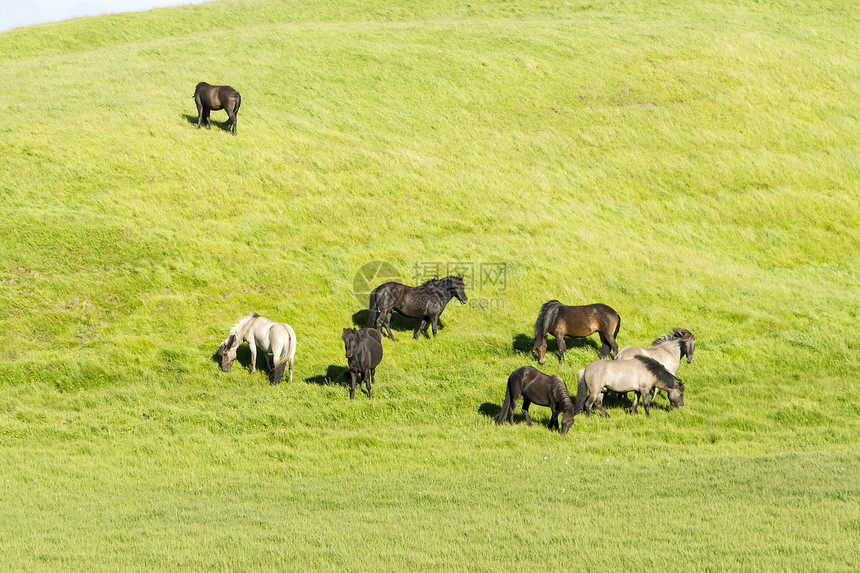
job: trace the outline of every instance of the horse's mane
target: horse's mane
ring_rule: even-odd
[[[561,410],[565,412],[572,412],[574,408],[573,402],[571,401],[569,393],[565,383],[559,376],[552,376],[552,393],[555,397],[556,401],[561,404]]]
[[[675,327],[672,332],[667,333],[654,340],[651,345],[652,347],[666,342],[679,341],[686,341],[693,337],[692,332],[687,329],[679,327]]]
[[[430,279],[418,286],[421,287],[435,287],[436,285],[445,281],[445,278],[441,279],[437,278],[439,277],[433,277],[435,278]]]
[[[634,358],[638,360],[649,370],[649,372],[659,380],[665,384],[668,388],[672,389],[676,388],[676,384],[681,384],[680,380],[666,370],[662,364],[656,360],[646,356],[638,355]]]
[[[535,323],[534,332],[534,344],[537,345],[546,335],[549,325],[547,319],[547,314],[552,310],[556,311],[561,304],[558,300],[550,300],[542,305],[538,316]]]
[[[441,278],[435,277],[424,282],[418,287],[432,287],[437,285],[441,283],[446,283],[453,280],[458,278],[462,279],[462,276],[456,275],[451,275]]]
[[[248,321],[261,316],[257,312],[251,311],[247,315],[243,317],[231,328],[230,332],[233,333],[242,325]]]

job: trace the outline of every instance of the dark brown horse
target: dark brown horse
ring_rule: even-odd
[[[598,331],[602,345],[599,357],[604,359],[611,351],[617,354],[618,348],[615,339],[620,327],[620,317],[616,311],[604,304],[593,304],[581,306],[569,306],[561,304],[558,300],[550,300],[543,305],[537,318],[534,329],[534,350],[538,352],[540,364],[544,364],[547,345],[546,338],[547,334],[553,334],[557,341],[561,362],[563,362],[566,348],[563,336],[586,337]]]
[[[531,403],[550,407],[552,414],[549,427],[553,429],[558,429],[558,415],[562,415],[561,435],[566,435],[574,421],[574,406],[570,398],[566,385],[560,377],[547,375],[530,366],[526,366],[513,371],[508,380],[505,398],[501,411],[497,418],[497,424],[502,424],[507,419],[512,426],[514,411],[521,395],[523,399],[522,412],[528,425],[532,425],[528,410]]]
[[[232,133],[235,137],[237,130],[237,120],[236,115],[239,109],[241,102],[241,97],[238,91],[229,86],[214,86],[204,82],[201,82],[197,84],[193,98],[195,100],[198,112],[198,129],[200,128],[202,119],[206,121],[207,128],[211,128],[210,115],[210,110],[219,110],[223,109],[227,112],[229,119],[229,124],[232,124]]]
[[[390,328],[391,311],[395,310],[406,317],[421,318],[421,322],[413,337],[417,339],[429,321],[432,326],[432,332],[435,339],[437,332],[437,324],[439,317],[450,300],[455,297],[464,305],[467,301],[463,276],[449,276],[441,279],[434,278],[417,287],[413,287],[394,282],[387,282],[375,288],[371,293],[367,327],[385,328],[390,339],[395,340]]]
[[[372,399],[371,385],[375,380],[375,369],[381,361],[383,353],[380,334],[377,330],[369,328],[359,330],[344,328],[342,338],[345,344],[345,354],[348,362],[351,378],[350,400],[354,399],[358,375],[361,375],[366,386],[369,399]]]

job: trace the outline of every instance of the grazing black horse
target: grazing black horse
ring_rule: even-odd
[[[354,399],[357,380],[357,375],[361,375],[366,386],[369,399],[372,399],[371,384],[375,379],[375,370],[382,358],[383,353],[380,334],[377,330],[369,328],[359,330],[344,328],[342,338],[345,344],[345,352],[348,362],[351,378],[350,400]]]
[[[513,371],[508,380],[505,398],[501,411],[497,419],[497,424],[502,424],[507,418],[512,426],[514,411],[521,395],[523,399],[522,411],[528,426],[532,425],[528,410],[531,403],[550,407],[552,414],[549,427],[553,429],[558,429],[558,416],[562,413],[562,421],[561,434],[566,435],[574,421],[574,406],[570,398],[566,385],[560,377],[547,375],[530,366],[526,366]]]
[[[394,282],[387,282],[377,287],[371,292],[367,327],[375,326],[379,329],[384,326],[390,339],[395,340],[390,328],[391,310],[396,310],[404,316],[422,319],[420,325],[412,338],[417,339],[429,321],[435,339],[437,332],[437,324],[439,317],[450,300],[455,297],[464,305],[467,301],[463,276],[449,276],[441,279],[434,278],[417,287],[413,287]]]
[[[236,115],[239,109],[241,102],[241,97],[238,91],[229,86],[214,86],[201,81],[196,85],[194,96],[198,112],[198,130],[201,125],[201,121],[205,119],[208,128],[211,128],[210,115],[210,110],[219,110],[223,109],[227,112],[229,119],[229,123],[232,124],[232,133],[235,137],[237,130],[237,120]]]
[[[552,300],[545,303],[541,308],[534,327],[534,350],[538,352],[539,363],[544,365],[547,346],[546,338],[547,334],[553,334],[556,338],[561,362],[563,362],[566,348],[563,336],[586,337],[598,331],[602,345],[599,357],[604,358],[612,351],[617,354],[618,348],[615,339],[620,327],[620,317],[616,311],[604,304],[593,304],[581,306],[570,306],[561,304],[558,300]]]

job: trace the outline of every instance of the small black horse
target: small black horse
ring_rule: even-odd
[[[383,353],[380,334],[377,330],[369,328],[359,330],[344,328],[342,338],[345,344],[345,352],[348,362],[351,378],[350,400],[354,399],[358,374],[362,376],[367,389],[369,399],[372,399],[371,388],[371,383],[375,381],[375,368],[381,361]]]
[[[534,326],[534,349],[538,354],[539,363],[544,365],[547,346],[546,338],[547,334],[553,334],[557,341],[561,362],[563,362],[566,348],[563,336],[586,337],[598,331],[602,346],[599,357],[602,359],[612,351],[617,355],[618,349],[615,339],[620,327],[620,317],[615,310],[604,304],[594,304],[579,306],[570,306],[562,304],[557,300],[551,300],[543,304]]]
[[[528,410],[531,403],[550,407],[552,414],[549,427],[553,429],[558,429],[558,416],[562,413],[562,421],[561,434],[566,435],[574,421],[574,406],[571,400],[565,383],[560,377],[547,375],[530,366],[526,366],[513,371],[508,380],[505,398],[501,411],[497,419],[497,424],[502,424],[507,418],[512,426],[514,411],[521,395],[523,399],[522,411],[528,426],[532,425]]]
[[[219,110],[223,109],[227,112],[229,119],[229,124],[232,124],[232,135],[236,136],[237,128],[237,120],[236,115],[239,109],[241,102],[241,97],[238,91],[229,86],[214,86],[204,82],[201,82],[197,84],[193,98],[195,100],[198,112],[198,130],[201,125],[201,121],[205,119],[208,128],[211,128],[210,115],[210,110]]]
[[[396,341],[390,329],[391,310],[396,310],[404,316],[422,319],[420,325],[412,338],[417,339],[430,321],[434,338],[436,337],[438,319],[450,300],[455,297],[464,305],[467,301],[463,276],[449,276],[441,279],[433,278],[416,287],[412,287],[395,282],[387,282],[377,287],[371,292],[367,326],[379,329],[384,326],[390,339]]]

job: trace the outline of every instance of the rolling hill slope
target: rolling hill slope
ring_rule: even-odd
[[[0,518],[13,525],[0,534],[3,566],[22,570],[93,569],[274,570],[530,569],[583,563],[609,570],[851,570],[860,524],[858,301],[860,281],[857,18],[849,2],[754,4],[606,2],[307,2],[244,0],[83,19],[0,33],[0,192],[8,214],[0,219],[0,325],[5,343],[0,354]],[[618,344],[642,346],[678,325],[697,332],[696,360],[678,370],[687,387],[684,409],[670,412],[665,398],[646,416],[628,416],[624,399],[610,403],[611,419],[578,417],[567,439],[547,429],[548,409],[532,407],[535,427],[495,425],[509,372],[537,360],[530,352],[533,323],[543,301],[556,298],[567,304],[608,303],[623,317]],[[438,337],[411,340],[412,320],[394,320],[399,342],[386,341],[372,404],[363,394],[349,403],[340,331],[367,319],[355,277],[371,261],[387,261],[408,285],[449,271],[466,274],[470,302],[448,305]],[[271,388],[264,373],[249,377],[247,349],[229,374],[221,373],[212,355],[237,319],[251,310],[294,326],[298,339],[295,383]],[[236,138],[226,130],[224,112],[213,112],[213,129],[198,131],[192,92],[197,81],[232,85],[243,94]],[[545,372],[559,374],[573,391],[577,371],[597,357],[597,337],[571,340],[562,366],[552,340]]]

